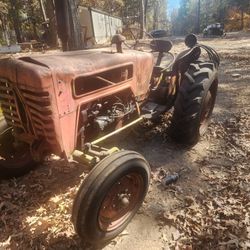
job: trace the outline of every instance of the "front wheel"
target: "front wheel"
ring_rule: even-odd
[[[121,151],[108,156],[103,160],[92,170],[84,181],[79,190],[75,199],[73,207],[72,218],[76,232],[86,242],[91,243],[96,245],[105,243],[115,237],[123,231],[127,225],[132,219],[142,204],[147,193],[150,179],[150,167],[146,160],[138,153],[131,151]]]
[[[215,102],[217,93],[218,81],[217,74],[217,70],[213,63],[207,62],[199,62],[191,64],[188,70],[185,74],[181,83],[179,91],[175,103],[173,116],[172,120],[171,129],[172,137],[179,143],[188,145],[192,145],[198,142],[199,138],[206,132],[211,117]]]

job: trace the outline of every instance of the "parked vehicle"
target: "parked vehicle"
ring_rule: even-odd
[[[215,24],[208,25],[203,31],[203,35],[204,37],[217,36],[223,36],[224,34],[224,29],[223,25],[219,23],[215,23]]]
[[[26,173],[43,161],[45,156],[52,153],[67,158],[73,156],[74,160],[89,167],[90,171],[76,195],[72,212],[72,218],[76,231],[81,238],[94,244],[104,243],[121,233],[134,216],[142,204],[147,193],[150,180],[150,166],[146,159],[137,152],[119,149],[115,147],[108,149],[103,147],[102,141],[144,120],[154,120],[174,107],[171,129],[172,137],[179,143],[194,145],[207,129],[215,102],[218,83],[217,73],[219,64],[219,57],[212,48],[197,43],[196,37],[192,34],[186,37],[185,43],[189,48],[183,51],[176,57],[171,53],[172,43],[164,39],[155,39],[150,42],[152,53],[134,50],[124,49],[122,45],[125,39],[120,35],[115,35],[111,41],[116,45],[117,52],[111,52],[108,48],[82,51],[66,52],[51,55],[27,56],[16,59],[4,59],[0,61],[0,88],[1,106],[8,127],[3,126],[0,135],[0,176],[5,177],[15,177]],[[204,61],[200,57],[202,49],[208,53],[208,59]]]
[[[166,30],[154,30],[150,32],[150,35],[154,38],[168,37],[166,36],[168,35]]]

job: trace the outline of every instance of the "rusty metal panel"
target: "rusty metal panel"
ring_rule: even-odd
[[[0,60],[0,94],[1,96],[0,101],[2,110],[6,120],[9,125],[20,129],[24,132],[22,133],[38,140],[42,138],[48,142],[51,147],[53,152],[59,154],[63,151],[63,145],[62,147],[60,125],[58,121],[57,103],[54,97],[54,88],[51,76],[51,72],[47,67],[23,61],[19,59]],[[8,69],[5,71],[2,69]],[[27,124],[27,118],[29,121]]]
[[[0,61],[0,78],[5,79],[0,82],[0,100],[5,117],[8,123],[13,126],[24,129],[24,134],[28,134],[30,138],[45,139],[51,149],[51,153],[60,154],[63,152],[68,156],[73,152],[76,146],[76,136],[78,126],[79,108],[83,105],[100,98],[106,97],[127,89],[136,97],[147,94],[149,88],[150,74],[153,64],[153,56],[149,53],[127,50],[124,54],[113,53],[108,50],[95,50],[68,52],[50,55],[36,56]],[[110,70],[115,69],[119,66],[128,65],[133,65],[133,74],[127,79],[118,81],[106,88],[99,89],[80,97],[74,96],[73,89],[74,79],[80,76],[88,76],[97,75]],[[20,114],[25,109],[25,114],[29,119],[31,123],[29,128],[24,123]],[[18,103],[16,100],[17,95],[19,99]]]

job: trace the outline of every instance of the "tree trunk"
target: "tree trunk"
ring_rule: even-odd
[[[147,16],[148,4],[148,0],[145,0],[144,7],[144,18],[145,28],[147,31]]]
[[[145,26],[145,9],[144,0],[140,0],[140,37],[142,40],[144,36]]]
[[[43,0],[39,0],[40,7],[42,12],[43,20],[45,23],[47,20],[47,16],[45,11],[44,2]]]
[[[224,14],[225,10],[224,9],[222,0],[220,0],[219,5],[219,21],[220,23],[224,23],[224,17],[225,15]]]
[[[53,0],[46,0],[45,6],[46,12],[46,16],[48,19],[48,29],[49,35],[48,44],[49,46],[54,48],[58,46],[57,28],[56,24],[56,20],[54,8]]]
[[[153,30],[154,30],[158,29],[158,8],[159,10],[158,5],[159,5],[157,0],[154,4],[154,15],[153,26]]]
[[[28,1],[29,7],[29,17],[30,23],[32,27],[33,31],[33,34],[32,39],[36,39],[37,41],[38,37],[37,29],[37,25],[36,21],[34,17],[35,15],[33,5],[33,1],[31,0]]]
[[[79,19],[78,12],[78,8],[77,1],[75,0],[68,0],[69,12],[70,30],[69,48],[72,50],[76,50],[83,49],[84,47],[83,39],[82,38],[83,36]]]
[[[200,0],[198,0],[197,7],[197,16],[196,29],[196,33],[199,34],[200,32],[200,9],[201,5],[200,7],[201,3]]]
[[[68,1],[66,0],[56,0],[54,1],[55,5],[55,7],[57,26],[57,30],[60,41],[61,39],[62,46],[62,50],[65,51],[69,50],[68,42],[69,38],[70,29],[69,24],[68,5]]]
[[[21,23],[19,19],[19,12],[18,5],[16,0],[10,0],[10,14],[13,24],[14,29],[15,31],[17,42],[20,43],[22,42],[22,37],[20,23]]]
[[[55,0],[55,9],[56,13],[57,27],[58,35],[62,43],[62,47],[63,51],[70,50],[75,50],[82,49],[83,47],[82,37],[80,25],[78,15],[77,9],[76,0]]]
[[[5,41],[8,46],[10,45],[9,35],[7,23],[5,16],[1,17],[1,16],[0,14],[0,19],[2,26],[1,24],[2,28]]]

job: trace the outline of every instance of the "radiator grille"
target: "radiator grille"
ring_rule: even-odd
[[[49,92],[43,91],[39,92],[39,91],[28,90],[21,87],[17,90],[11,83],[5,80],[1,79],[0,82],[0,91],[1,105],[3,112],[5,118],[8,124],[14,127],[22,128],[24,131],[28,131],[38,138],[44,137],[49,143],[53,143],[55,139],[55,135],[54,122],[53,124],[51,105]],[[26,115],[23,114],[25,111]]]
[[[24,129],[20,116],[17,103],[15,96],[14,90],[13,89],[9,83],[8,81],[1,79],[0,82],[0,91],[1,107],[5,118],[8,124],[8,125]]]

